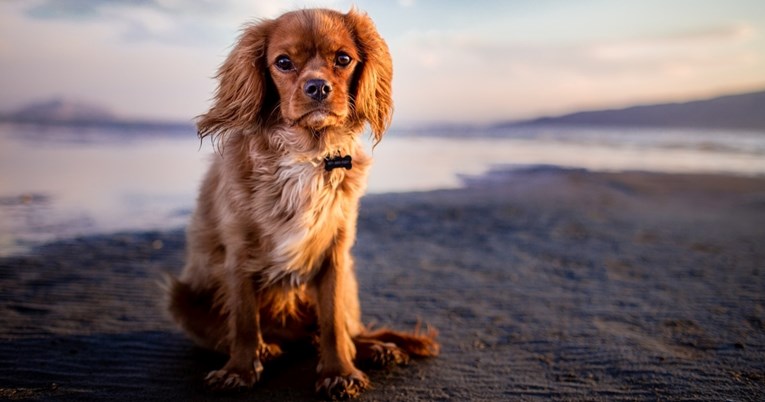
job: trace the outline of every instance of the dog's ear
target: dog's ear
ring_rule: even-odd
[[[369,123],[376,142],[380,141],[385,131],[390,124],[393,112],[392,87],[392,60],[387,45],[378,33],[374,24],[370,17],[352,8],[345,16],[347,22],[355,37],[356,45],[359,51],[361,59],[356,74],[355,91],[353,95],[356,118],[363,122],[365,120]]]
[[[270,111],[265,111],[264,107],[268,106],[267,99],[269,89],[269,81],[266,58],[267,39],[274,20],[264,20],[245,27],[235,46],[219,69],[216,77],[219,82],[210,111],[198,117],[197,124],[198,135],[202,139],[211,134],[213,139],[224,134],[229,131],[250,129],[263,125]]]

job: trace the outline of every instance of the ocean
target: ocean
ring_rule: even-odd
[[[177,229],[186,225],[194,205],[197,190],[213,150],[210,141],[199,142],[192,128],[167,129],[126,127],[79,127],[0,124],[0,255],[23,253],[33,246],[58,239],[120,231]],[[468,179],[478,178],[492,171],[514,171],[542,166],[616,172],[631,171],[678,173],[712,173],[753,176],[765,175],[765,132],[685,129],[595,127],[532,126],[493,130],[466,130],[464,134],[452,130],[442,133],[428,129],[427,134],[390,130],[378,147],[367,146],[375,159],[368,186],[368,194],[458,188]]]

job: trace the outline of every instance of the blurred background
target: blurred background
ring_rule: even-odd
[[[212,147],[197,140],[192,120],[207,109],[217,82],[212,78],[245,23],[275,16],[298,7],[331,7],[345,12],[354,4],[373,18],[394,55],[396,113],[392,128],[374,153],[377,162],[370,178],[370,193],[414,191],[459,187],[463,180],[499,168],[510,170],[539,165],[600,171],[640,171],[756,175],[765,174],[765,2],[759,1],[538,1],[356,1],[2,0],[0,10],[0,255],[22,252],[31,245],[58,238],[114,231],[185,226]]]

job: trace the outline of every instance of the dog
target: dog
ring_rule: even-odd
[[[365,190],[367,172],[372,162],[359,138],[369,124],[375,145],[379,143],[392,118],[392,61],[387,47],[369,16],[353,8],[345,14],[327,9],[304,9],[247,25],[217,74],[219,84],[209,111],[196,120],[200,139],[211,138],[217,151],[204,179],[187,232],[186,263],[179,278],[169,278],[168,293],[170,314],[198,345],[229,355],[225,366],[206,375],[205,384],[214,391],[252,387],[261,377],[264,363],[279,356],[288,345],[311,341],[319,350],[317,393],[335,399],[354,397],[369,386],[369,379],[356,365],[385,366],[406,363],[410,357],[436,356],[439,351],[435,330],[400,332],[387,329],[373,330],[363,325],[351,249],[355,239],[359,200]]]

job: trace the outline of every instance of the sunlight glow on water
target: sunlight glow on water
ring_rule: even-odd
[[[716,150],[684,147],[651,147],[623,144],[616,145],[563,141],[556,139],[505,139],[487,138],[470,140],[424,137],[416,138],[392,139],[375,150],[375,163],[370,183],[370,192],[393,192],[447,188],[457,188],[461,186],[460,176],[474,176],[483,174],[493,167],[501,166],[510,169],[538,165],[544,165],[612,172],[634,170],[652,172],[681,173],[725,173],[741,175],[765,175],[765,153],[761,150],[757,153],[745,151]],[[765,134],[759,141],[765,142]]]
[[[192,131],[172,135],[111,132],[105,135],[92,127],[82,134],[71,128],[48,127],[43,135],[34,126],[0,125],[0,255],[16,252],[25,246],[64,237],[124,230],[165,229],[185,226],[194,205],[197,190],[212,151],[209,143],[200,144]],[[548,165],[602,171],[632,170],[685,173],[725,173],[743,175],[765,175],[765,133],[730,133],[719,131],[635,129],[615,130],[571,128],[536,129],[514,129],[494,138],[416,137],[390,133],[374,151],[375,162],[368,186],[368,193],[419,191],[461,187],[461,177],[481,175],[498,166],[509,169],[538,165]]]

